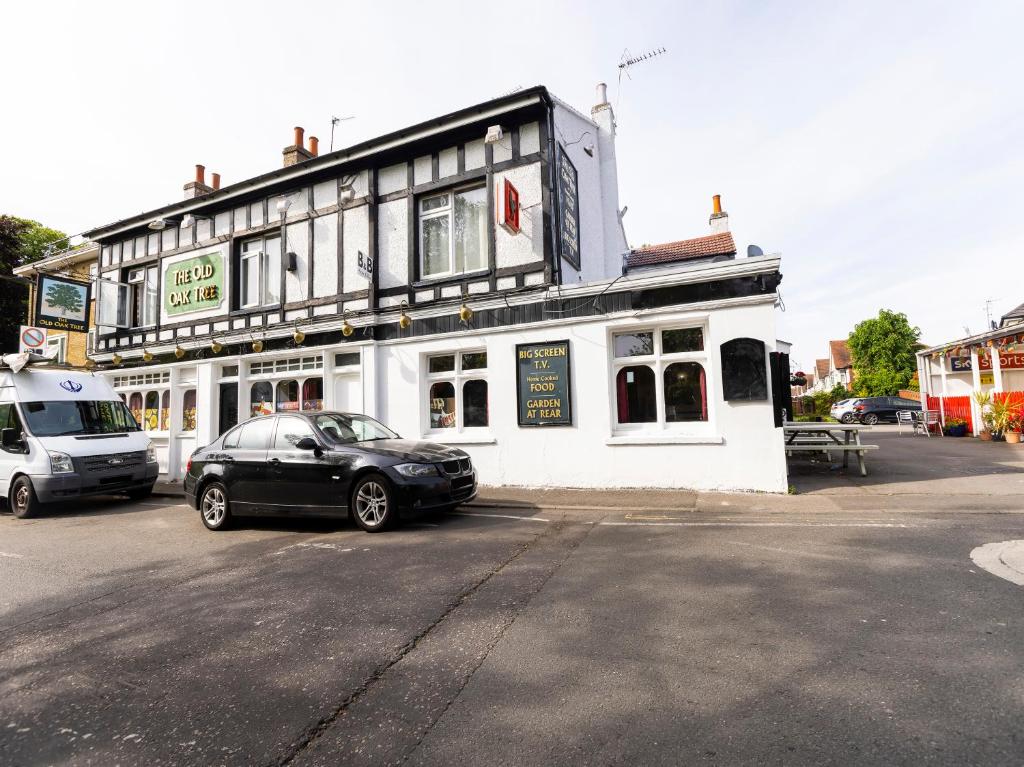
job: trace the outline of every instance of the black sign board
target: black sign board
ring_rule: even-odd
[[[61,277],[39,274],[37,280],[34,325],[46,328],[78,332],[87,332],[89,328],[91,292],[91,285]]]
[[[577,171],[560,144],[557,153],[558,222],[560,255],[578,269],[580,265],[580,247],[578,183]]]
[[[571,369],[569,340],[543,343],[520,344],[516,346],[518,416],[519,426],[565,426],[572,425]]]

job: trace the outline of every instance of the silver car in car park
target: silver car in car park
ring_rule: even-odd
[[[842,423],[851,423],[856,420],[854,408],[860,400],[859,398],[848,398],[837,402],[833,404],[830,410],[830,415],[838,421]]]

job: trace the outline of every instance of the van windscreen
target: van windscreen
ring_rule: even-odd
[[[38,437],[74,435],[91,435],[130,432],[140,430],[131,413],[122,401],[85,401],[63,400],[27,402],[21,405],[28,428],[32,434]]]

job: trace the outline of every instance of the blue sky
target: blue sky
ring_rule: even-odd
[[[225,184],[277,167],[294,124],[328,142],[331,115],[357,117],[340,125],[339,146],[540,82],[584,112],[594,101],[594,83],[606,79],[617,110],[620,196],[632,245],[706,234],[711,195],[721,193],[738,243],[783,254],[785,314],[780,314],[779,336],[795,343],[793,358],[806,369],[857,322],[884,308],[905,311],[931,344],[984,327],[986,298],[996,315],[1023,302],[1024,231],[1019,224],[1023,195],[1024,56],[1020,44],[1024,3],[587,2],[449,3],[79,3],[19,4],[5,10],[5,25],[20,31],[0,53],[8,84],[0,136],[7,153],[0,188],[0,209],[74,232],[177,200],[197,161],[222,174]],[[635,54],[660,46],[669,52],[637,66],[619,87],[617,65],[625,48]]]

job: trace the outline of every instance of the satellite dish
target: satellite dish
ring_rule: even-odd
[[[752,244],[747,246],[747,258],[760,257],[764,255],[763,249],[756,245]]]

